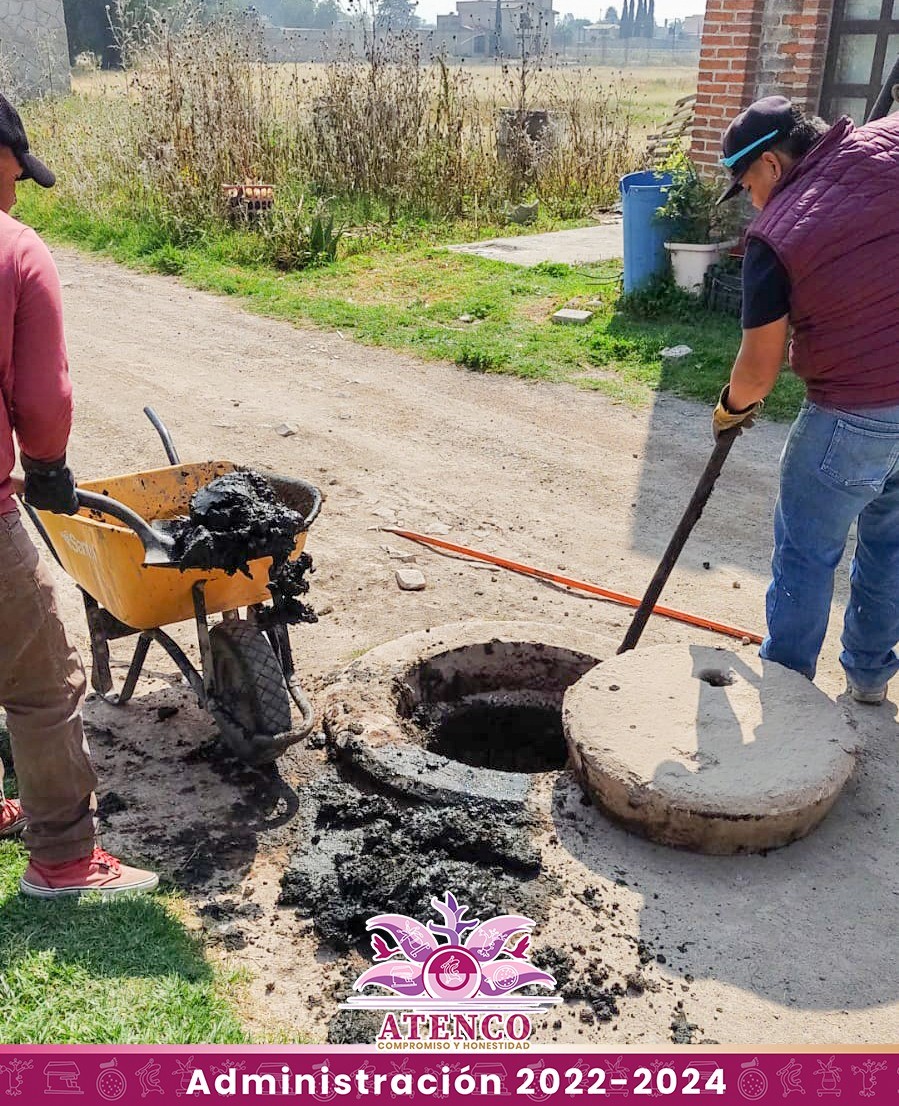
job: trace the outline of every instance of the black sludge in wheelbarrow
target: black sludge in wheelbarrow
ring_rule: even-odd
[[[293,621],[316,621],[314,613],[296,598],[308,592],[309,585],[304,575],[312,568],[311,558],[305,552],[292,563],[289,558],[294,549],[297,534],[305,529],[305,518],[280,500],[270,482],[261,474],[250,471],[234,471],[217,478],[195,492],[190,501],[188,518],[176,519],[165,526],[174,539],[173,557],[182,569],[220,569],[231,575],[239,571],[250,576],[249,561],[259,558],[273,557],[269,587],[277,606]]]
[[[292,552],[297,534],[305,527],[303,517],[279,501],[270,483],[260,474],[248,471],[235,471],[217,478],[195,492],[191,498],[188,518],[176,520],[171,530],[175,542],[174,557],[183,568],[220,569],[231,575],[239,571],[249,575],[249,560],[270,555],[283,564]]]

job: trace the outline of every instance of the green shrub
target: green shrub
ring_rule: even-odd
[[[666,233],[670,241],[699,244],[722,241],[737,236],[742,215],[737,204],[717,204],[725,185],[721,178],[702,175],[692,161],[681,151],[677,151],[664,166],[672,175],[672,185],[665,187],[666,203],[657,210],[658,217],[670,221],[670,230]]]
[[[565,263],[545,262],[541,262],[531,268],[532,273],[543,275],[554,278],[562,278],[570,276],[572,272],[572,267]]]
[[[486,348],[466,340],[462,345],[455,359],[457,364],[478,372],[489,372],[498,370],[508,362],[508,356],[504,351]]]
[[[617,306],[619,311],[636,319],[660,319],[681,321],[687,323],[694,321],[698,311],[704,310],[701,297],[691,293],[677,286],[669,274],[663,274],[652,278],[641,287],[620,297]]]

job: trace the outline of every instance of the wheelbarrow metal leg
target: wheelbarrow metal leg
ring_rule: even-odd
[[[209,632],[207,610],[205,600],[205,581],[199,581],[193,585],[192,591],[201,660],[204,700],[215,696],[216,692],[213,660]]]
[[[146,633],[163,648],[176,665],[189,684],[196,695],[201,707],[206,708],[207,704],[207,696],[203,680],[200,674],[183,651],[172,638],[159,628]]]
[[[140,632],[129,670],[116,701],[120,706],[128,702],[133,695],[152,640],[152,632]]]
[[[109,695],[114,687],[110,667],[110,656],[107,637],[99,605],[95,599],[81,588],[82,595],[89,632],[92,658],[91,685],[96,692],[102,696]]]
[[[79,588],[83,599],[90,637],[92,660],[91,685],[96,692],[104,698],[119,699],[111,694],[114,686],[110,667],[109,641],[137,635],[138,631],[115,618],[110,612],[100,606],[90,594]]]

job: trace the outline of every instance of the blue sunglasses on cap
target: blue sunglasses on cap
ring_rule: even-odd
[[[747,154],[780,133],[779,129],[775,129],[733,154],[727,157],[723,157],[719,159],[719,164],[725,167],[730,168]]]

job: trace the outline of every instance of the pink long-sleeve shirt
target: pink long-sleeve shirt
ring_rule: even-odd
[[[24,454],[42,461],[56,460],[65,453],[71,428],[73,404],[63,326],[60,280],[51,254],[36,232],[0,211],[0,395],[3,401],[0,411],[0,515],[15,511],[10,474],[15,464],[14,433]]]

